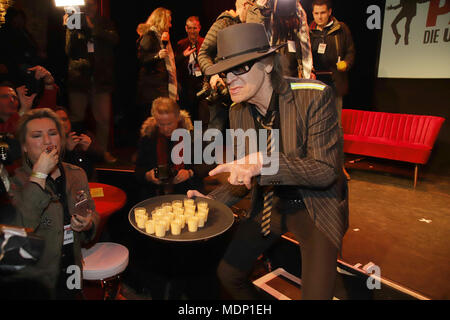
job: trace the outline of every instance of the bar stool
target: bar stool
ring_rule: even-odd
[[[88,249],[82,249],[83,265],[83,279],[90,281],[100,281],[103,291],[103,300],[111,300],[115,299],[120,288],[120,275],[127,267],[129,259],[129,250],[124,246],[116,243],[104,242],[100,242]]]

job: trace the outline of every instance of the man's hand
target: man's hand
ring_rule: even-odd
[[[340,61],[335,65],[337,66],[337,70],[341,72],[343,72],[347,71],[348,68],[348,64],[344,61]]]
[[[184,57],[188,57],[189,56],[196,51],[196,48],[191,48],[190,46],[186,48],[183,52]]]
[[[162,183],[159,179],[155,177],[155,173],[154,169],[150,170],[151,171],[146,172],[145,176],[146,180],[155,184],[160,185]]]
[[[81,146],[82,150],[86,152],[89,148],[92,142],[91,138],[87,135],[85,134],[81,134],[79,137],[79,145]]]
[[[18,113],[23,114],[27,112],[32,109],[33,103],[33,102],[37,94],[35,93],[30,96],[26,95],[28,94],[28,90],[25,86],[21,86],[16,89],[18,96],[20,104],[20,109]]]
[[[216,74],[217,75],[213,75],[210,79],[210,84],[212,89],[215,90],[217,89],[218,83],[225,87],[225,84],[222,78],[220,78],[220,76]]]
[[[226,172],[230,173],[228,180],[230,184],[235,185],[245,185],[247,189],[251,189],[251,179],[252,177],[260,175],[263,161],[262,154],[258,152],[249,155],[239,160],[217,166],[214,170],[210,171],[209,174],[211,176]]]
[[[68,136],[67,135],[66,145],[66,149],[70,151],[74,151],[73,150],[80,141],[80,138],[81,137],[77,136],[75,132],[70,132]]]
[[[196,190],[189,190],[187,193],[187,197],[189,198],[198,197],[212,199],[212,198],[203,194]]]
[[[37,66],[27,69],[30,71],[34,71],[35,73],[35,77],[37,80],[41,80],[42,79],[46,88],[48,88],[53,87],[53,86],[55,82],[53,77],[51,73],[43,67],[41,66]]]
[[[182,170],[179,170],[177,175],[175,176],[173,180],[173,184],[178,184],[183,182],[187,180],[191,177],[189,170],[184,169],[180,169]]]
[[[50,85],[54,84],[54,79],[50,72],[43,67],[41,66],[37,66],[27,69],[30,71],[34,71],[35,73],[35,78],[38,80],[42,79],[43,80],[45,85]]]

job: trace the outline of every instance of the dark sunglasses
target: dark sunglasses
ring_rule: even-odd
[[[237,76],[244,74],[250,71],[253,66],[257,61],[258,60],[252,60],[254,61],[247,62],[243,64],[237,66],[227,70],[220,73],[219,74],[220,77],[222,78],[226,78],[228,73],[230,72]]]

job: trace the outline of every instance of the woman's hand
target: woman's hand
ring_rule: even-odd
[[[92,216],[92,211],[88,210],[89,212],[87,216],[85,217],[78,215],[73,215],[71,219],[71,227],[73,231],[79,232],[88,231],[92,226],[93,221]]]
[[[34,165],[32,170],[34,174],[39,174],[50,175],[57,167],[59,159],[57,148],[53,148],[53,149],[49,154],[45,151],[41,154],[39,158]],[[36,183],[45,189],[46,177],[36,176],[32,174],[29,181]]]
[[[39,158],[36,162],[33,167],[33,172],[37,172],[49,175],[55,170],[57,165],[59,161],[59,156],[57,148],[53,148],[53,150],[49,153],[47,153],[47,151],[42,152],[42,153]]]
[[[169,54],[167,49],[161,49],[158,54],[160,59],[165,59]]]
[[[185,169],[181,169],[178,173],[174,178],[173,180],[173,184],[178,184],[183,182],[187,180],[191,177],[191,175],[190,171]]]

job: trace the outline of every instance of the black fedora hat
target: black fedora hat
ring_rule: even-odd
[[[262,24],[256,23],[242,23],[230,26],[219,31],[217,38],[217,63],[207,68],[205,74],[208,76],[216,74],[230,69],[234,67],[253,60],[258,59],[273,53],[286,44],[283,44],[271,47],[268,40],[265,28]]]

